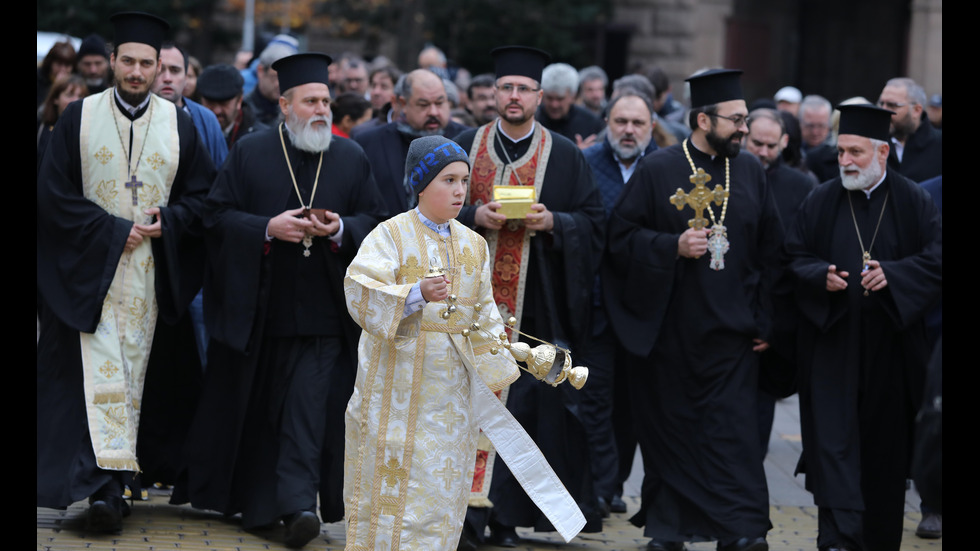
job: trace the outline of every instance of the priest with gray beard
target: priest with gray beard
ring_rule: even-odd
[[[318,490],[324,522],[342,519],[343,414],[353,388],[359,330],[345,311],[343,276],[361,241],[386,214],[366,157],[356,143],[331,135],[330,93],[327,85],[330,56],[310,52],[284,58],[273,64],[284,92],[279,100],[284,122],[236,142],[208,197],[209,214],[205,218],[209,251],[209,269],[205,279],[205,319],[212,339],[201,400],[186,448],[186,466],[172,501],[231,515],[240,513],[245,529],[264,527],[285,531],[282,537],[288,546],[300,548],[321,533],[316,510]]]
[[[793,277],[800,318],[797,355],[803,452],[798,470],[806,474],[806,485],[818,507],[819,549],[862,549],[899,551],[903,533],[905,482],[909,475],[914,419],[923,394],[924,374],[929,354],[924,315],[940,296],[942,284],[942,218],[931,198],[920,186],[887,167],[890,111],[867,105],[837,106],[841,113],[837,146],[840,177],[819,185],[801,206],[784,244],[787,265]]]

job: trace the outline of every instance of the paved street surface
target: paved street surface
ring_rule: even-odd
[[[84,512],[87,506],[83,501],[64,511],[37,508],[37,550],[65,550],[86,549],[132,551],[189,550],[195,551],[226,550],[274,550],[287,549],[282,543],[281,531],[256,534],[243,531],[235,519],[226,519],[220,515],[167,504],[167,495],[152,494],[149,502],[137,502],[121,536],[90,535],[84,532]],[[802,478],[792,476],[800,451],[800,437],[797,400],[793,397],[778,404],[769,453],[765,466],[769,482],[772,528],[767,537],[772,551],[816,551],[816,509],[809,494],[803,489]],[[598,534],[583,534],[567,545],[556,535],[518,530],[526,542],[517,550],[643,550],[647,541],[640,530],[630,525],[627,518],[638,509],[641,470],[638,458],[626,490],[629,513],[611,516],[605,524],[606,530]],[[908,491],[906,502],[905,529],[902,550],[942,550],[942,540],[921,540],[913,532],[919,520],[918,498],[914,491]],[[342,523],[323,525],[322,535],[304,548],[311,551],[344,549],[344,528]],[[715,550],[715,543],[688,544],[687,549],[694,551]],[[498,551],[503,548],[485,546],[487,551]]]

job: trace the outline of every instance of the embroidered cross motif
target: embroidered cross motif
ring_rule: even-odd
[[[449,403],[445,410],[435,415],[434,419],[447,426],[447,435],[452,433],[457,422],[462,422],[466,417],[455,411],[455,406],[451,403]]]
[[[392,456],[385,465],[384,463],[379,470],[379,474],[383,477],[387,486],[394,487],[401,481],[405,480],[407,476],[406,470],[400,466],[398,459]]]
[[[445,484],[445,490],[447,491],[451,490],[453,480],[461,475],[461,471],[452,467],[452,458],[447,457],[444,462],[444,468],[438,469],[433,473],[442,478]]]
[[[94,155],[96,159],[103,165],[107,164],[113,157],[113,153],[110,152],[106,146],[102,146]]]
[[[154,170],[158,169],[166,163],[159,153],[155,153],[146,159],[147,161]]]

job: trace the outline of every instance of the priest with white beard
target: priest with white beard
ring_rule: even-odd
[[[323,520],[330,523],[343,517],[342,488],[344,410],[353,388],[359,330],[345,310],[343,277],[362,240],[386,214],[364,152],[353,141],[331,136],[330,92],[327,85],[330,56],[306,52],[274,62],[283,94],[279,102],[285,122],[236,142],[208,197],[209,213],[205,219],[209,249],[209,269],[205,279],[205,319],[212,339],[203,393],[186,449],[186,467],[172,501],[241,516],[244,528],[285,526],[284,542],[291,547],[301,547],[321,533],[316,511],[318,490]]]
[[[821,549],[849,549],[900,550],[903,531],[905,484],[910,466],[913,421],[923,393],[924,370],[929,356],[924,315],[940,296],[942,284],[942,218],[930,196],[917,184],[887,168],[890,112],[870,105],[839,106],[841,113],[837,146],[840,177],[817,186],[801,206],[784,245],[800,315],[797,356],[803,452],[798,470],[806,474],[806,486],[819,509],[817,546]]]

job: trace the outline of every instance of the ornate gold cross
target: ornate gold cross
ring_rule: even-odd
[[[708,189],[705,184],[711,180],[711,176],[705,172],[702,168],[698,168],[696,173],[692,174],[689,179],[695,186],[690,193],[685,193],[682,188],[678,188],[675,194],[670,197],[670,202],[676,206],[678,210],[682,210],[686,204],[695,211],[695,217],[688,221],[689,227],[698,230],[706,228],[709,221],[704,217],[704,211],[713,200],[716,205],[721,205],[728,196],[728,192],[721,185],[717,185],[713,191]]]

